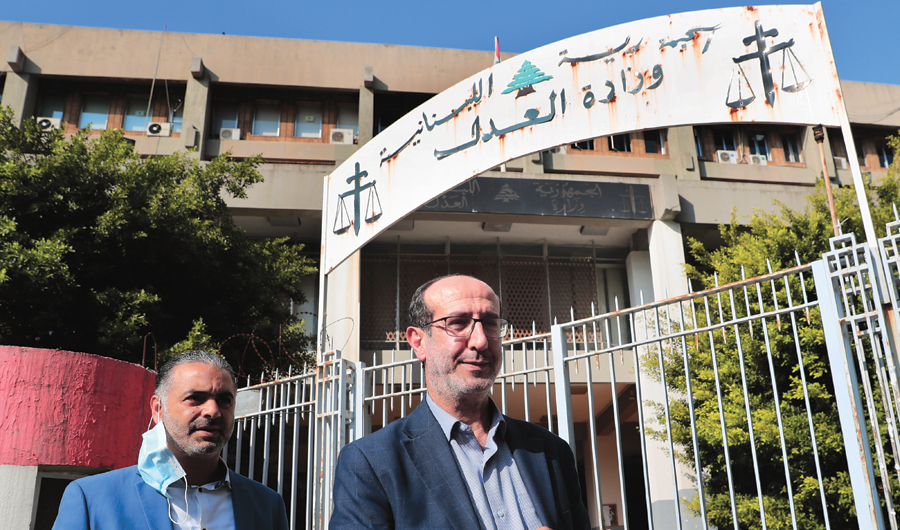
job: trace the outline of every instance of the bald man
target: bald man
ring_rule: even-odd
[[[466,529],[590,529],[588,513],[583,503],[572,449],[562,440],[539,426],[503,416],[488,395],[501,366],[502,340],[508,329],[508,322],[500,317],[500,301],[488,284],[468,276],[455,275],[438,278],[420,286],[412,298],[407,339],[424,366],[428,393],[424,403],[408,416],[343,448],[338,461],[333,494],[334,509],[330,529]]]

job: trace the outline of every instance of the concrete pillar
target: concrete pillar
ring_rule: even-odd
[[[211,119],[210,76],[208,71],[204,68],[200,57],[194,57],[192,61],[191,70],[192,75],[187,80],[186,92],[182,125],[182,137],[185,149],[196,148],[196,152],[191,155],[198,158],[204,158],[204,151],[209,133],[208,129]]]
[[[648,303],[654,301],[653,280],[652,280],[650,252],[643,250],[631,251],[626,258],[626,268],[629,296],[632,307]]]
[[[642,291],[644,304],[686,294],[688,290],[683,268],[684,256],[680,225],[673,221],[655,220],[648,231],[647,244],[649,251],[635,251],[630,253],[626,260],[633,305],[640,305],[640,295]],[[676,503],[671,460],[666,442],[646,437],[647,465],[649,470],[651,506],[655,528],[662,530],[674,530],[676,526]],[[640,348],[638,352],[641,360],[640,378],[644,419],[648,426],[658,431],[665,432],[662,425],[655,421],[656,412],[653,404],[662,404],[666,397],[664,385],[648,373],[648,368],[657,366],[657,351],[652,348]],[[678,497],[682,499],[681,519],[683,529],[703,528],[700,519],[692,517],[684,504],[695,496],[694,484],[689,478],[695,475],[691,468],[676,460],[675,474],[678,478]],[[643,314],[635,318],[635,340],[646,339],[645,326],[653,331],[657,323],[643,320]],[[666,322],[659,322],[662,328],[666,327]],[[679,397],[670,395],[670,400]]]
[[[0,465],[0,521],[3,521],[5,528],[31,528],[36,508],[36,495],[38,480],[38,466]]]
[[[667,138],[670,159],[678,161],[677,167],[679,178],[685,180],[700,180],[700,176],[692,126],[684,126],[680,127],[672,127],[668,129]]]
[[[374,93],[372,89],[374,85],[373,67],[367,66],[364,72],[364,80],[359,92],[358,119],[359,132],[358,137],[358,144],[360,147],[373,138],[374,122]]]
[[[655,220],[649,230],[649,246],[650,262],[654,296],[659,300],[676,296],[687,294],[688,288],[684,270],[685,257],[683,247],[683,240],[679,223],[673,221]]]
[[[359,360],[359,332],[361,325],[359,318],[360,290],[359,286],[360,278],[360,252],[357,251],[341,264],[328,274],[325,300],[325,308],[323,320],[324,330],[327,337],[326,342],[322,344],[321,351],[340,350],[343,358],[354,362]]]
[[[38,79],[37,77],[27,73],[18,73],[11,71],[6,74],[4,86],[2,103],[10,107],[14,113],[14,124],[20,126],[25,118],[32,117],[37,97]]]

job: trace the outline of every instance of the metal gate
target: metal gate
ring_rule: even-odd
[[[831,240],[832,250],[819,261],[682,296],[553,326],[550,334],[516,333],[503,346],[503,364],[492,395],[503,413],[542,425],[569,442],[576,454],[593,527],[637,529],[739,528],[898,528],[893,496],[900,478],[897,417],[900,400],[895,335],[889,324],[897,320],[900,267],[900,222],[894,222],[879,244],[881,259],[876,263],[869,248],[849,235]],[[422,366],[408,351],[376,356],[369,363],[347,362],[336,352],[325,354],[315,372],[239,390],[239,403],[251,409],[237,417],[236,436],[228,452],[236,470],[272,486],[285,496],[292,527],[328,528],[332,474],[338,453],[345,444],[407,414],[422,401],[426,390]]]

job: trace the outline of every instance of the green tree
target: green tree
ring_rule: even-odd
[[[719,528],[733,528],[731,503],[722,444],[716,382],[712,368],[711,341],[716,351],[732,465],[738,472],[733,475],[736,509],[741,528],[759,528],[761,524],[741,379],[737,340],[741,340],[762,488],[767,527],[775,529],[790,528],[792,524],[762,322],[757,319],[751,326],[743,325],[710,335],[702,333],[687,341],[691,378],[709,523]],[[821,183],[803,211],[793,211],[780,203],[775,212],[756,212],[746,226],[739,225],[736,218],[719,229],[724,244],[712,250],[689,238],[689,253],[693,261],[685,270],[696,289],[706,289],[779,270],[814,261],[830,249],[828,241],[833,233],[824,187]],[[827,354],[818,307],[796,321],[796,328],[808,384],[816,440],[822,465],[823,481],[832,528],[855,527],[855,514],[838,415],[834,402]],[[791,471],[791,485],[800,529],[823,528],[824,521],[800,375],[792,322],[766,319]],[[885,223],[894,219],[892,204],[900,204],[900,157],[896,157],[886,177],[867,189],[876,230],[882,238]],[[688,404],[684,399],[671,402],[674,441],[680,446],[678,457],[693,468],[694,454]],[[835,208],[845,233],[853,232],[862,240],[863,227],[853,188],[835,189]],[[669,353],[665,365],[669,387],[686,394],[683,360],[675,351]],[[725,320],[746,314],[746,300],[731,301],[723,295],[722,309]],[[770,308],[775,295],[780,307],[787,305],[783,281],[774,296],[771,289],[763,289],[763,303]],[[697,321],[719,321],[719,307],[696,306]],[[759,314],[759,305],[755,291],[748,297],[752,314]],[[793,301],[803,300],[799,283],[790,286]],[[893,151],[900,154],[900,135],[889,139]],[[699,499],[693,498],[690,506],[699,516]],[[806,274],[807,289],[812,290],[812,277]],[[894,493],[898,491],[895,477],[891,478]],[[658,407],[658,420],[663,421],[662,408]],[[649,357],[645,366],[656,366]],[[654,432],[662,440],[666,433]]]
[[[97,139],[84,131],[67,140],[60,131],[41,132],[33,120],[26,120],[21,129],[13,125],[11,111],[0,106],[0,344],[79,350],[139,363],[146,352],[151,368],[155,349],[162,358],[194,346],[216,347],[239,371],[255,373],[301,361],[310,339],[284,306],[285,299],[304,300],[297,283],[302,276],[316,272],[310,259],[302,254],[302,247],[285,239],[251,240],[233,221],[223,196],[244,198],[249,187],[263,179],[256,169],[262,158],[235,160],[225,155],[203,164],[184,153],[141,159],[119,130],[106,131]]]

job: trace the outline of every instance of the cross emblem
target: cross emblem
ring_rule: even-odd
[[[748,47],[755,41],[759,50],[733,59],[734,63],[739,64],[748,60],[757,59],[760,61],[760,67],[767,101],[771,106],[774,102],[775,96],[774,85],[771,68],[768,56],[773,53],[793,46],[794,40],[777,44],[769,48],[764,38],[778,36],[778,29],[763,30],[761,23],[758,19],[755,23],[755,34],[743,39],[743,44]]]
[[[363,185],[360,185],[362,179],[368,175],[368,171],[360,171],[360,165],[357,161],[355,165],[355,174],[347,178],[346,183],[355,185],[352,189],[339,195],[339,198],[343,204],[343,199],[352,195],[354,203],[354,219],[353,223],[355,234],[358,235],[360,223],[360,194],[364,191],[374,186],[376,182],[374,180]]]

